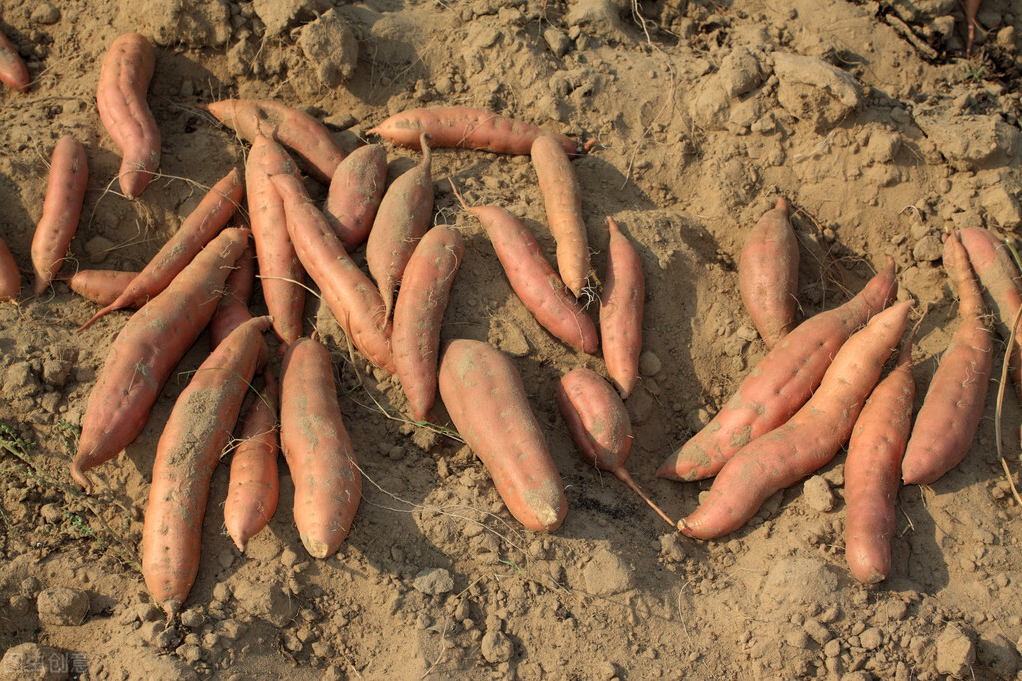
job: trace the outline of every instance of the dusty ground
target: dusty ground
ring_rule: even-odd
[[[965,59],[963,10],[957,0],[747,0],[642,2],[634,12],[596,1],[337,2],[336,13],[358,39],[358,58],[349,80],[308,24],[330,7],[327,1],[74,0],[58,3],[0,0],[0,28],[19,46],[34,82],[28,95],[0,89],[0,233],[24,268],[45,192],[49,154],[60,135],[71,132],[87,146],[91,173],[85,209],[72,249],[77,266],[138,270],[214,182],[243,161],[246,147],[195,107],[226,96],[275,98],[324,119],[349,152],[388,114],[419,105],[462,104],[489,108],[600,144],[577,164],[596,273],[604,271],[605,215],[613,215],[640,248],[647,279],[644,375],[628,405],[637,433],[628,469],[673,518],[690,513],[708,483],[679,484],[652,477],[662,460],[710,416],[765,353],[736,294],[736,267],[745,232],[781,193],[791,201],[801,246],[800,301],[804,317],[844,301],[891,255],[899,267],[900,294],[930,308],[914,351],[917,405],[956,324],[957,309],[939,262],[939,233],[976,223],[1009,235],[1022,223],[1020,207],[1019,7],[1010,0],[985,1],[974,56]],[[154,447],[182,381],[172,378],[140,438],[120,457],[96,470],[100,492],[85,499],[66,474],[75,432],[110,341],[129,314],[116,312],[81,334],[74,331],[96,309],[59,283],[42,299],[31,298],[28,276],[18,304],[0,306],[0,556],[0,652],[29,641],[56,648],[74,677],[298,678],[833,678],[1019,678],[1022,588],[1019,521],[995,447],[995,382],[969,458],[931,488],[908,487],[900,492],[891,576],[874,588],[849,577],[843,552],[843,452],[804,495],[802,484],[774,497],[747,527],[722,541],[682,540],[613,478],[581,463],[553,403],[556,380],[575,365],[602,370],[601,359],[576,354],[541,329],[513,295],[480,226],[457,205],[447,183],[453,178],[472,203],[500,203],[524,217],[553,257],[538,190],[529,160],[467,151],[438,151],[434,158],[436,221],[463,228],[468,247],[445,321],[444,336],[486,339],[514,357],[565,483],[570,510],[564,526],[548,537],[519,530],[469,449],[403,421],[404,401],[395,382],[372,374],[361,388],[332,318],[311,302],[306,317],[324,332],[338,367],[343,410],[365,474],[364,498],[351,534],[337,556],[317,562],[305,554],[291,520],[289,478],[282,463],[282,500],[274,521],[241,555],[221,529],[228,467],[219,467],[212,484],[199,577],[181,619],[168,627],[150,603],[136,564]],[[134,202],[107,191],[119,165],[118,151],[98,120],[94,98],[100,62],[111,39],[131,29],[147,34],[160,45],[149,100],[162,136],[162,175]],[[1020,408],[1010,390],[1003,401],[1005,461],[1018,478]],[[389,148],[392,176],[416,163],[414,153]],[[207,353],[203,337],[181,363],[182,372],[196,367]],[[59,601],[58,585],[86,594]],[[9,663],[0,675],[29,670]]]

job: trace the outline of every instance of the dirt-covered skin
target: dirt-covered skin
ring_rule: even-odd
[[[28,93],[0,86],[0,236],[23,271],[16,304],[0,303],[0,654],[24,642],[65,650],[70,670],[88,668],[90,678],[491,679],[823,678],[872,679],[1018,679],[1022,566],[1018,511],[998,456],[994,414],[1005,345],[995,339],[991,388],[970,453],[934,485],[899,489],[887,579],[866,587],[850,576],[845,556],[844,452],[810,479],[768,499],[746,527],[721,540],[696,542],[680,537],[617,480],[580,460],[555,404],[559,378],[580,365],[607,377],[605,363],[558,340],[540,325],[512,291],[481,224],[456,203],[450,178],[471,206],[499,205],[524,220],[552,264],[555,248],[528,156],[436,147],[431,161],[435,200],[431,222],[460,230],[466,246],[440,336],[488,341],[511,358],[562,479],[569,511],[556,533],[528,533],[508,514],[481,461],[460,442],[415,423],[398,380],[352,351],[329,309],[309,292],[302,318],[305,334],[317,328],[333,360],[340,405],[363,474],[362,501],[342,548],[326,561],[308,558],[292,519],[294,482],[282,458],[278,512],[240,553],[222,527],[229,466],[218,466],[212,478],[197,579],[171,628],[152,606],[136,564],[156,445],[176,397],[210,351],[205,333],[186,354],[158,397],[146,427],[122,455],[92,471],[105,491],[86,499],[66,473],[85,405],[125,314],[111,314],[81,335],[74,331],[100,307],[71,292],[61,278],[79,269],[141,271],[214,183],[244,162],[250,146],[200,107],[229,97],[276,101],[321,120],[346,154],[368,141],[385,145],[389,184],[423,157],[366,132],[409,108],[462,106],[488,110],[593,147],[571,162],[579,181],[592,265],[587,315],[597,319],[608,258],[607,214],[615,218],[639,252],[646,279],[639,380],[626,401],[634,436],[626,468],[672,519],[689,516],[712,481],[682,483],[654,477],[655,469],[719,411],[767,352],[739,298],[737,268],[746,231],[784,195],[799,242],[798,322],[846,302],[892,256],[901,294],[926,311],[913,351],[916,407],[960,322],[940,261],[942,233],[981,225],[1003,238],[1020,226],[1019,48],[1022,14],[1013,0],[983,0],[968,61],[964,7],[949,0],[756,0],[639,2],[620,0],[296,1],[0,0],[0,28],[28,69]],[[160,174],[133,202],[115,194],[122,154],[101,124],[95,100],[102,59],[116,36],[136,31],[153,40],[157,60],[146,98],[160,134]],[[86,145],[90,179],[70,258],[43,297],[32,298],[31,239],[45,199],[50,151],[64,133]],[[1018,483],[1020,406],[1009,389],[1000,417],[1003,454]],[[77,589],[79,608],[57,607],[73,624],[56,624],[51,587]],[[326,184],[304,178],[316,207],[324,205]],[[266,314],[263,281],[257,278],[252,313]],[[270,367],[280,369],[277,340],[271,338]],[[434,412],[441,427],[451,426],[439,399]],[[365,271],[361,246],[350,253]]]

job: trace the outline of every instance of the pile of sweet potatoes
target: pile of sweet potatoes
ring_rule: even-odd
[[[848,449],[844,478],[847,507],[846,554],[852,574],[866,584],[884,580],[890,568],[890,547],[894,526],[894,506],[900,484],[931,484],[964,459],[972,444],[989,390],[993,348],[979,280],[993,299],[1005,341],[1022,305],[1019,272],[1002,245],[988,230],[973,228],[945,235],[944,264],[960,298],[960,323],[913,420],[912,336],[906,334],[910,302],[892,305],[898,291],[892,261],[848,303],[795,324],[798,246],[784,199],[780,200],[749,233],[739,267],[740,291],[749,314],[770,351],[709,423],[666,460],[656,475],[685,482],[713,478],[712,486],[697,508],[677,524],[684,535],[706,539],[721,537],[742,527],[771,495],[802,480],[829,463],[845,443]],[[1014,342],[1009,350],[1009,371],[1019,386],[1019,347]],[[896,354],[896,363],[882,381],[883,366]]]
[[[663,463],[657,476],[686,481],[716,478],[697,510],[676,523],[641,492],[624,467],[634,436],[624,402],[638,383],[646,289],[641,258],[621,227],[608,215],[608,249],[602,274],[593,270],[581,188],[571,161],[592,146],[492,112],[462,107],[415,109],[394,115],[369,130],[392,144],[422,150],[421,162],[388,183],[387,153],[381,144],[368,144],[347,155],[319,119],[274,100],[229,99],[205,105],[208,112],[249,144],[241,167],[219,179],[149,263],[136,272],[64,271],[88,182],[87,148],[70,136],[55,147],[43,213],[31,245],[36,296],[60,280],[101,307],[77,331],[114,336],[88,402],[69,475],[90,493],[96,485],[89,471],[114,458],[138,437],[175,366],[206,330],[211,350],[177,399],[156,450],[142,540],[142,571],[153,598],[172,614],[180,610],[197,575],[211,475],[225,453],[234,449],[223,522],[240,549],[271,520],[278,503],[278,452],[283,454],[295,484],[293,520],[308,554],[323,559],[335,553],[352,529],[362,494],[355,443],[345,428],[330,353],[303,316],[309,290],[330,309],[354,350],[382,371],[396,376],[407,398],[406,411],[417,422],[437,421],[443,413],[487,469],[509,512],[529,531],[558,530],[569,511],[563,485],[515,362],[488,343],[451,336],[442,319],[466,249],[459,229],[434,225],[433,149],[454,148],[530,156],[556,251],[553,265],[528,226],[503,206],[461,205],[482,225],[512,289],[540,325],[580,355],[579,365],[560,380],[557,405],[584,461],[616,475],[683,535],[712,539],[741,528],[769,496],[820,469],[847,443],[848,560],[857,578],[871,583],[886,577],[898,482],[930,484],[959,461],[969,449],[986,393],[991,347],[974,267],[1009,329],[1022,304],[1018,275],[987,235],[971,230],[947,238],[945,260],[960,293],[962,322],[912,427],[910,302],[894,303],[897,291],[893,261],[847,303],[795,325],[798,251],[786,200],[780,199],[754,229],[741,256],[740,293],[770,352],[709,424]],[[96,112],[123,157],[117,180],[124,199],[139,201],[160,167],[160,132],[146,101],[158,54],[147,38],[132,32],[114,40],[100,70]],[[19,265],[0,240],[0,300],[16,299],[21,287]],[[22,90],[29,85],[0,35],[0,80]],[[317,206],[306,189],[308,180],[327,186],[326,204]],[[602,374],[581,366],[584,355],[603,356]],[[882,381],[883,369],[900,342],[897,364]],[[254,292],[259,291],[267,314],[252,314]],[[1018,387],[1020,345],[1014,345],[1012,373]],[[600,299],[596,321],[587,302]]]

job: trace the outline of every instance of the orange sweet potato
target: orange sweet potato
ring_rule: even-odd
[[[294,151],[305,163],[315,178],[325,184],[329,182],[337,167],[345,159],[345,154],[324,124],[309,114],[276,101],[245,99],[227,99],[206,105],[206,109],[223,124],[232,129],[248,142],[254,143],[257,136],[263,136]]]
[[[392,345],[396,372],[410,404],[413,417],[419,420],[427,420],[436,395],[441,322],[448,303],[449,293],[464,253],[464,244],[459,232],[445,226],[438,226],[426,232],[416,247],[406,267],[403,284],[396,301],[393,324]]]
[[[84,146],[71,135],[64,135],[57,143],[52,154],[48,184],[41,217],[34,232],[31,249],[32,260],[35,273],[35,296],[41,296],[61,268],[73,237],[77,229],[88,179],[88,167]]]
[[[512,515],[529,530],[552,532],[562,524],[568,510],[561,479],[552,460],[545,438],[527,399],[520,375],[505,355],[485,342],[457,338],[440,351],[439,392],[455,427],[466,443],[487,468],[498,492]]]
[[[338,400],[333,368],[328,352],[322,344],[311,338],[303,337],[291,344],[283,360],[281,388],[280,444],[294,482],[294,519],[304,546],[312,557],[321,559],[333,555],[349,533],[361,499],[361,475],[355,464],[355,455],[350,438],[344,426]]]
[[[642,263],[637,251],[612,218],[607,216],[610,235],[603,294],[600,299],[600,328],[604,359],[609,376],[623,399],[630,395],[638,380],[638,365],[643,341],[642,328],[645,298],[645,287]]]
[[[159,131],[146,99],[147,91],[154,72],[156,55],[152,44],[143,34],[127,33],[114,40],[102,64],[97,92],[97,104],[103,126],[122,152],[122,161],[119,173],[119,184],[126,198],[134,199],[144,190],[159,167],[161,152]]]
[[[244,552],[247,541],[263,529],[275,513],[279,498],[279,484],[277,460],[279,449],[279,432],[277,414],[279,406],[279,384],[272,370],[268,368],[263,372],[264,390],[257,395],[243,418],[239,436],[239,442],[232,455],[228,491],[224,506],[224,526],[240,551]]]
[[[530,152],[545,206],[548,225],[556,243],[556,260],[559,273],[566,286],[577,298],[585,287],[590,271],[590,257],[586,227],[582,214],[581,189],[577,176],[563,147],[552,136],[540,135],[534,142]]]
[[[970,449],[983,412],[992,370],[993,345],[990,330],[986,327],[982,295],[976,282],[966,254],[957,235],[952,232],[945,241],[945,263],[949,263],[949,274],[956,279],[960,298],[959,315],[962,319],[931,380],[922,404],[915,419],[902,464],[902,477],[905,484],[931,484],[962,461]]]
[[[783,198],[778,198],[774,208],[766,212],[747,236],[740,258],[739,271],[739,289],[743,302],[767,348],[772,348],[795,327],[796,299],[799,258],[798,243],[788,217],[788,204]]]
[[[578,143],[568,137],[549,132],[535,126],[488,111],[464,107],[435,107],[410,109],[394,115],[366,132],[378,134],[393,144],[411,148],[419,148],[421,133],[428,133],[431,137],[431,144],[437,147],[455,147],[521,155],[528,154],[536,138],[542,135],[553,136],[570,156],[576,156],[581,152]]]
[[[402,278],[405,267],[417,242],[432,224],[434,197],[431,173],[431,152],[425,137],[422,142],[423,158],[420,163],[394,180],[384,193],[366,243],[365,258],[370,273],[377,283],[385,305],[385,318],[389,319],[397,286]]]
[[[258,317],[241,326],[202,363],[176,401],[159,440],[153,465],[152,480],[142,533],[142,573],[150,593],[171,615],[176,614],[187,597],[198,571],[201,548],[202,528],[212,474],[228,444],[265,341],[262,334],[271,326],[269,317]]]
[[[331,180],[323,212],[340,238],[346,250],[351,252],[367,240],[386,187],[387,164],[385,151],[381,145],[366,145],[354,151],[339,164]]]
[[[890,570],[891,546],[895,524],[895,503],[900,483],[901,463],[911,426],[915,385],[911,370],[911,337],[904,342],[895,368],[875,388],[858,416],[849,441],[845,470],[844,494],[846,505],[845,551],[851,574],[862,583],[871,584],[884,580]]]

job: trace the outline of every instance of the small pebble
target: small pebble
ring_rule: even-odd
[[[44,3],[36,7],[30,17],[30,21],[37,24],[50,25],[57,23],[60,19],[61,14],[58,8],[48,3]]]
[[[639,369],[642,375],[649,377],[654,376],[659,373],[662,367],[662,363],[658,356],[651,351],[645,351],[641,353],[639,360]]]

